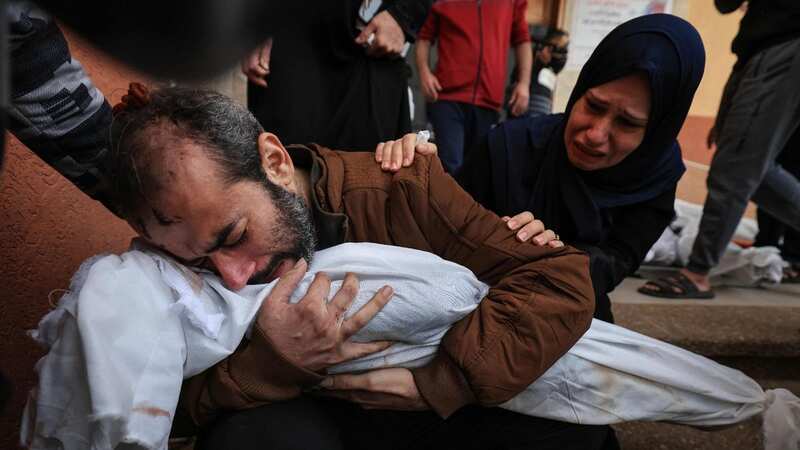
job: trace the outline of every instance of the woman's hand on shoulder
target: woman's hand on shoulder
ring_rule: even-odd
[[[397,172],[402,167],[409,167],[413,162],[415,154],[430,155],[437,153],[437,148],[435,144],[429,142],[417,143],[417,133],[410,133],[397,140],[384,142],[378,144],[375,151],[375,159],[381,166],[382,170],[389,172]]]
[[[564,247],[564,243],[560,239],[559,235],[552,230],[546,228],[542,221],[535,219],[534,215],[529,211],[525,211],[512,217],[507,216],[501,217],[510,230],[517,231],[516,236],[520,242],[525,242],[532,241],[533,244],[540,246],[548,246],[554,248]]]

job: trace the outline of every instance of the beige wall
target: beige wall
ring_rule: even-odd
[[[715,116],[724,85],[736,60],[730,49],[731,42],[737,32],[742,13],[738,12],[726,15],[719,14],[711,0],[693,1],[684,0],[688,5],[687,15],[682,16],[696,27],[700,33],[706,49],[706,64],[705,73],[690,110],[690,115],[711,117]]]
[[[706,67],[704,76],[690,111],[690,115],[697,116],[714,117],[725,82],[735,61],[735,57],[730,51],[730,44],[737,31],[741,13],[737,12],[724,16],[717,11],[712,0],[673,0],[673,13],[684,18],[695,26],[701,34],[706,50]],[[563,111],[578,75],[579,70],[565,70],[559,75],[554,107],[556,111]],[[559,25],[568,30],[572,23],[573,0],[561,0],[565,3],[563,19]]]

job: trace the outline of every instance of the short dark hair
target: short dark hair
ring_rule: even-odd
[[[258,137],[264,130],[253,115],[244,107],[228,97],[212,91],[181,87],[164,87],[149,93],[145,102],[139,107],[116,108],[111,128],[111,162],[115,202],[122,216],[128,218],[157,187],[157,153],[170,151],[171,144],[180,140],[190,140],[206,151],[208,156],[219,164],[220,172],[226,184],[249,179],[263,184],[265,177],[258,148]],[[169,137],[162,136],[157,131],[169,131]]]
[[[547,32],[544,37],[543,41],[548,43],[553,40],[563,36],[569,37],[569,33],[562,29],[556,27],[552,27],[547,30]]]

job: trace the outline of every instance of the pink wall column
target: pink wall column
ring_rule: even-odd
[[[20,415],[28,391],[35,383],[34,364],[44,353],[26,334],[49,309],[48,294],[55,289],[67,288],[72,274],[86,257],[103,252],[119,252],[125,250],[133,234],[129,227],[110,213],[101,205],[83,194],[11,136],[6,135],[7,151],[4,171],[0,176],[0,368],[14,383],[13,399],[0,416],[0,449],[17,448]],[[120,99],[129,81],[146,79],[95,50],[84,41],[67,32],[73,56],[81,62],[95,83],[112,105]]]

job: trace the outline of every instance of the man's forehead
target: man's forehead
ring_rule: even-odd
[[[205,183],[198,183],[194,180],[188,180],[177,177],[174,183],[166,187],[153,200],[143,207],[141,211],[143,234],[173,252],[180,252],[183,257],[186,252],[201,248],[213,240],[216,232],[230,224],[237,211],[235,197],[227,184],[210,180]]]
[[[145,221],[145,237],[158,246],[183,259],[192,259],[205,254],[207,249],[217,244],[220,234],[226,230],[230,231],[237,221],[227,219],[228,211],[221,211],[217,214],[187,214],[183,216],[171,215],[156,210],[150,212],[150,219]],[[163,217],[157,218],[156,213]]]

